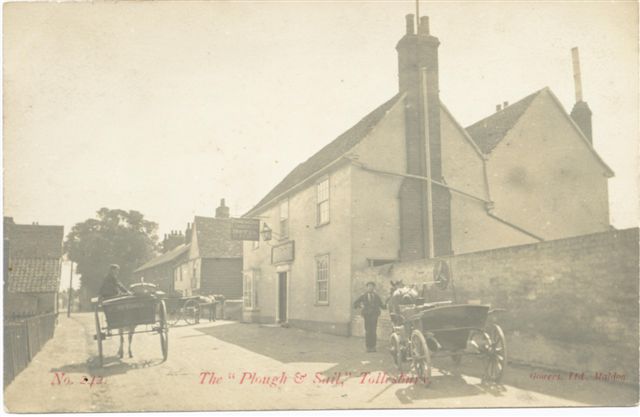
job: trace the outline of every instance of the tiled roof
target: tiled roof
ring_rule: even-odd
[[[163,254],[152,259],[135,270],[134,272],[138,272],[152,268],[160,265],[169,263],[175,260],[182,255],[188,252],[191,244],[181,244],[175,248]]]
[[[4,236],[8,245],[9,269],[8,291],[13,292],[57,292],[60,281],[60,267],[62,251],[62,243],[64,231],[62,226],[16,225],[11,218],[4,218]]]
[[[356,145],[378,124],[397,101],[403,96],[399,93],[367,115],[352,127],[343,133],[304,162],[300,164],[292,171],[263,198],[258,203],[250,212],[251,212],[264,205],[276,197],[320,170],[343,155]]]
[[[477,122],[466,128],[466,130],[484,154],[490,153],[514,126],[540,92],[545,89],[538,91],[503,109],[488,117]]]
[[[194,219],[194,226],[200,258],[237,258],[242,257],[242,241],[236,240],[231,240],[231,219],[227,218],[213,218],[196,216]]]
[[[5,228],[4,235],[9,241],[9,256],[13,258],[53,258],[58,259],[62,256],[63,226],[22,225],[4,221]]]
[[[60,284],[60,258],[9,258],[9,275],[8,290],[11,292],[57,292]]]

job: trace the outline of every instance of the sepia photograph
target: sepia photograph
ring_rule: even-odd
[[[202,1],[118,1],[4,2],[3,7],[3,406],[7,413],[65,413],[338,410],[464,409],[466,414],[485,409],[611,407],[610,412],[639,410],[639,142],[640,131],[639,8],[638,1],[275,1]]]

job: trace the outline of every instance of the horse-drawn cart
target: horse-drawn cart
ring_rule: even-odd
[[[507,359],[506,342],[504,334],[500,326],[494,323],[487,324],[487,318],[493,311],[489,305],[463,304],[455,304],[451,301],[425,302],[423,286],[423,296],[412,299],[410,303],[404,303],[391,314],[393,329],[390,339],[390,351],[396,364],[401,371],[405,371],[410,366],[417,377],[426,384],[430,383],[432,368],[432,358],[442,356],[450,356],[457,365],[463,356],[476,356],[482,358],[484,362],[483,381],[498,383],[503,375]],[[434,282],[441,289],[446,289],[449,283],[448,269],[445,264],[439,263],[434,274]]]
[[[169,322],[172,326],[176,326],[180,320],[184,320],[186,324],[195,324],[199,321],[200,315],[200,305],[198,296],[192,296],[188,297],[170,297],[165,299]]]
[[[161,351],[164,361],[168,356],[168,325],[166,307],[160,294],[143,292],[133,295],[124,295],[104,300],[94,299],[95,305],[95,317],[96,333],[94,337],[98,345],[99,364],[103,367],[103,340],[114,336],[113,332],[117,330],[121,338],[124,331],[128,333],[130,338],[136,333],[155,333],[159,335]],[[100,312],[103,312],[107,323],[102,322]],[[143,330],[135,330],[140,326],[144,326]]]

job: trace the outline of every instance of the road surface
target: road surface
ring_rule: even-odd
[[[445,369],[435,369],[430,388],[415,384],[410,380],[401,380],[384,345],[375,353],[365,353],[362,339],[342,337],[303,331],[298,329],[223,321],[170,328],[169,359],[162,363],[159,336],[152,334],[137,334],[133,341],[133,358],[117,359],[117,336],[105,343],[106,360],[103,369],[97,366],[93,314],[75,314],[69,319],[61,315],[56,333],[34,360],[5,390],[5,408],[12,412],[235,410],[268,409],[367,408],[532,407],[636,404],[638,396],[637,387],[612,382],[555,380],[535,377],[551,372],[522,367],[508,367],[502,386],[486,386],[479,381],[480,369],[471,358],[465,358],[457,369],[447,359],[435,364]]]

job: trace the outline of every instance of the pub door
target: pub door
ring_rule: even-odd
[[[283,323],[287,321],[287,272],[279,272],[278,275],[278,322]]]

